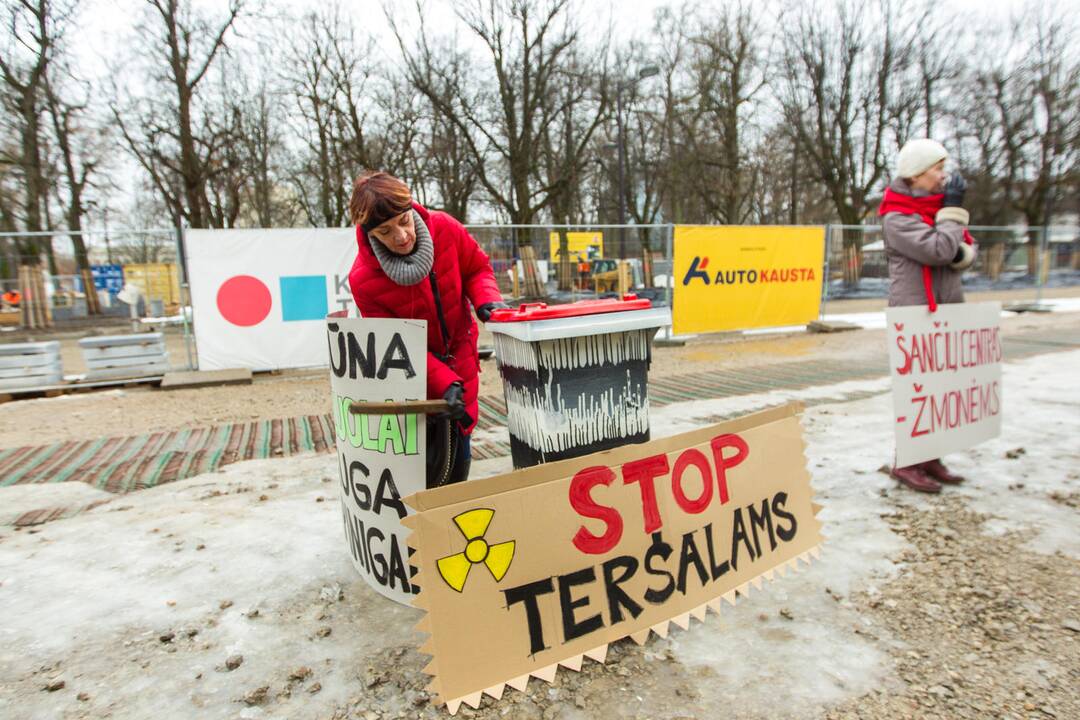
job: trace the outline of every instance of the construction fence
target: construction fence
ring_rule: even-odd
[[[1080,285],[1080,229],[1076,226],[1026,227],[1012,226],[971,226],[969,230],[975,239],[978,252],[975,264],[963,275],[963,286],[969,292],[1004,290],[1031,290],[1033,300],[1039,300],[1044,288]],[[888,268],[881,226],[828,225],[826,229],[828,281],[825,288],[824,300],[886,297],[888,290]]]
[[[674,332],[703,332],[785,326],[823,315],[830,301],[887,296],[888,270],[880,226],[758,227],[649,225],[473,225],[466,226],[489,256],[503,295],[514,300],[542,299],[554,303],[633,292],[672,308],[677,319],[687,307],[702,316],[723,314],[723,322],[676,323]],[[75,268],[70,233],[0,234],[0,298],[0,324],[45,327],[91,315],[90,304],[97,301],[99,314],[126,317],[180,319],[186,341],[195,342],[186,311],[191,283],[207,284],[199,314],[221,312],[223,299],[243,303],[245,296],[219,295],[226,280],[255,275],[270,299],[263,325],[274,323],[295,332],[294,322],[314,318],[324,305],[332,309],[351,304],[347,281],[348,266],[355,254],[354,235],[346,228],[311,230],[111,231],[104,247],[100,233],[85,233],[92,263],[89,283]],[[1080,234],[1076,227],[971,227],[980,251],[976,264],[963,275],[967,291],[1013,290],[1016,301],[1039,301],[1045,288],[1080,286]],[[188,278],[188,234],[203,233],[205,246],[218,248],[213,263],[201,266],[222,277]],[[720,284],[763,282],[767,268],[776,268],[773,283],[797,279],[804,286],[787,294],[778,287],[742,288],[735,295],[716,292]],[[53,250],[28,259],[18,254],[30,238],[50,238]],[[265,253],[252,244],[283,242],[295,251]],[[39,296],[49,320],[26,312],[26,304]],[[795,315],[760,311],[769,302],[775,307],[800,308]],[[33,264],[39,275],[29,279],[24,269]],[[324,294],[321,301],[312,303],[304,293]],[[302,256],[309,267],[301,274],[296,263]],[[272,254],[282,267],[264,267]],[[125,285],[138,290],[119,298]],[[15,293],[24,308],[10,305]],[[233,327],[225,316],[222,333]],[[226,238],[233,251],[219,249]],[[142,257],[153,262],[127,262]]]
[[[117,299],[126,284],[136,302],[135,314],[140,317],[178,314],[182,305],[178,231],[171,229],[156,230],[114,230],[103,236],[103,231],[20,233],[0,233],[0,326],[50,327],[55,323],[94,317],[130,317],[131,305]],[[88,250],[90,266],[85,274],[79,269],[75,251],[77,237]]]

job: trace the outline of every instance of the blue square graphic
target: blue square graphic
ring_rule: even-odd
[[[312,275],[310,276],[283,276],[279,279],[282,314],[282,319],[286,322],[294,321],[323,320],[328,312],[328,300],[326,286],[326,275]]]

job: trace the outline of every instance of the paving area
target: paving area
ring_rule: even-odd
[[[136,435],[73,440],[0,449],[0,486],[78,481],[110,493],[122,494],[200,475],[239,461],[283,457],[312,452],[330,452],[334,449],[333,424],[329,413],[237,422],[202,427],[155,431]],[[656,409],[675,403],[806,388],[883,377],[888,373],[884,348],[878,352],[842,361],[820,359],[723,368],[655,377],[650,381],[650,402]],[[1080,327],[1057,329],[1045,328],[1015,332],[1005,339],[1005,358],[1009,360],[1080,347]],[[510,455],[510,444],[505,432],[497,432],[506,426],[506,407],[501,395],[481,396],[481,418],[473,448],[474,459],[483,460]],[[40,507],[12,517],[0,518],[0,524],[30,525],[70,516],[95,506],[95,504]],[[834,398],[807,401],[810,406]],[[847,400],[865,396],[850,393]]]
[[[578,672],[560,669],[551,683],[536,680],[457,714],[475,720],[703,720],[720,717],[738,720],[1033,719],[1080,718],[1080,537],[1076,532],[1080,499],[1080,386],[1074,380],[1080,349],[1054,351],[1067,338],[1026,335],[1002,368],[1007,397],[1001,437],[948,457],[948,466],[968,479],[932,497],[907,491],[879,470],[890,454],[894,432],[885,376],[814,387],[677,402],[654,408],[652,422],[656,436],[676,433],[788,399],[815,400],[802,416],[807,462],[826,540],[820,561],[767,583],[716,614],[638,645],[628,639],[609,646],[605,664],[587,661]],[[106,503],[73,517],[30,527],[0,526],[0,605],[4,610],[0,663],[0,717],[13,720],[173,717],[209,719],[388,720],[449,717],[429,692],[414,627],[421,612],[386,600],[372,591],[353,569],[342,530],[335,455],[310,454],[233,463],[214,472],[120,496],[76,482],[0,487],[0,514],[45,496]],[[506,457],[477,462],[478,476],[504,470]]]

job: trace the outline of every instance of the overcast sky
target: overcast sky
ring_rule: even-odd
[[[69,34],[68,40],[78,59],[78,74],[87,80],[103,79],[108,70],[108,64],[124,56],[124,46],[135,35],[137,23],[148,10],[146,0],[84,0],[80,19]],[[663,0],[574,0],[585,38],[602,38],[611,26],[618,45],[632,38],[648,40],[656,8],[680,4]],[[383,9],[383,2],[390,2],[399,21],[406,30],[416,30],[414,0],[340,0],[341,11],[352,15],[357,31],[373,35],[379,40],[380,50],[376,63],[397,58],[398,50]],[[941,6],[958,18],[956,32],[960,35],[988,22],[1004,24],[1023,3],[1009,0],[950,0]],[[426,0],[425,5],[429,32],[441,34],[456,31],[463,42],[478,42],[456,20],[451,0]],[[297,16],[310,9],[330,7],[333,0],[247,0],[250,11],[266,17],[284,10]],[[113,177],[122,188],[133,189],[139,169],[128,158],[115,158]],[[226,7],[225,0],[194,0],[196,6],[217,17],[222,17]],[[131,194],[122,190],[109,198],[110,209],[122,216]],[[258,20],[247,19],[239,25],[239,31],[248,37],[255,35]],[[780,6],[775,2],[746,1],[770,14]],[[690,6],[703,12],[720,4],[709,0],[698,0]],[[894,0],[894,6],[912,12],[918,0]],[[231,44],[235,52],[244,52],[246,39],[233,37]],[[831,5],[833,0],[825,0],[825,6]],[[635,68],[626,68],[624,72],[631,73]]]
[[[117,49],[134,30],[137,19],[147,6],[145,0],[85,0],[82,20],[76,37],[72,40],[84,62],[98,74],[106,69],[101,59],[115,55]],[[606,33],[609,20],[613,25],[615,33],[620,39],[636,35],[644,38],[650,31],[655,10],[665,5],[676,6],[682,3],[660,0],[575,0],[587,32]],[[395,44],[385,17],[382,0],[341,0],[342,11],[351,13],[358,29],[382,38],[385,53],[395,53]],[[1013,0],[949,0],[943,7],[965,19],[1006,18],[1023,3]],[[457,23],[450,0],[425,0],[426,16],[430,21],[429,27],[441,31],[454,27]],[[250,8],[263,8],[262,13],[270,13],[276,8],[290,8],[300,13],[308,9],[325,8],[331,3],[324,0],[249,0]],[[411,24],[415,16],[414,0],[387,0],[400,20]],[[195,4],[219,15],[227,4],[222,0],[195,0]],[[711,0],[699,0],[690,6],[704,9],[719,4]],[[896,0],[895,5],[899,8],[909,7],[916,0]],[[775,7],[774,3],[754,2],[753,7]],[[968,23],[960,23],[957,33],[968,32]],[[613,3],[618,11],[612,12]]]

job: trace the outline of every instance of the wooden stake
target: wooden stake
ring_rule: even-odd
[[[53,320],[52,313],[43,272],[39,266],[38,273],[39,282],[42,291],[41,296],[44,322],[44,326],[49,328],[53,327]]]
[[[20,265],[18,275],[19,285],[19,289],[21,296],[20,305],[21,323],[24,328],[32,328],[32,316],[30,312],[30,296],[27,269],[26,265]]]
[[[450,408],[446,400],[437,399],[435,400],[391,401],[354,401],[350,404],[349,411],[354,414],[379,415],[421,414],[429,415],[445,412]]]
[[[88,268],[84,268],[80,272],[83,282],[87,311],[88,315],[97,315],[101,314],[101,310],[99,301],[91,270]]]

